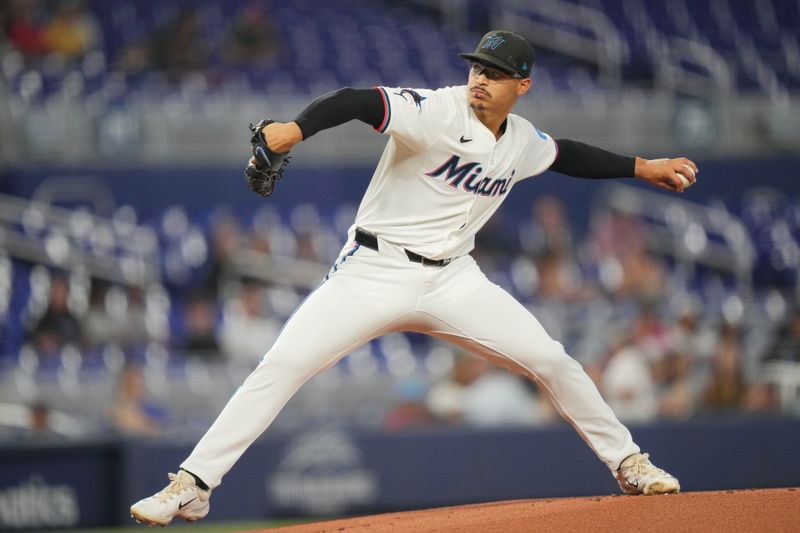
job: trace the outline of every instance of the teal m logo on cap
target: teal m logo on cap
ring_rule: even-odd
[[[504,42],[506,38],[499,36],[494,35],[488,38],[487,38],[485,43],[480,47],[483,49],[490,49],[494,50],[495,49]]]

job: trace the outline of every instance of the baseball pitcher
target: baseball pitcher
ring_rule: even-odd
[[[253,156],[245,173],[250,186],[257,194],[271,195],[288,162],[286,155],[295,144],[355,118],[390,137],[348,233],[348,240],[324,281],[296,310],[271,348],[232,398],[163,490],[132,505],[131,514],[138,522],[164,526],[177,516],[192,522],[207,516],[211,492],[253,441],[265,430],[304,382],[365,343],[390,332],[415,331],[443,339],[529,377],[548,395],[558,410],[612,472],[627,494],[658,494],[679,492],[679,480],[651,463],[602,398],[591,379],[529,311],[504,290],[488,280],[470,255],[476,235],[517,183],[550,170],[570,176],[598,179],[636,177],[678,193],[694,183],[697,166],[686,158],[649,160],[619,155],[572,140],[553,138],[511,111],[516,101],[530,90],[534,50],[525,38],[510,31],[492,31],[483,37],[474,53],[459,54],[470,63],[467,85],[434,90],[384,87],[365,89],[345,88],[315,99],[290,123],[263,121],[252,128]]]

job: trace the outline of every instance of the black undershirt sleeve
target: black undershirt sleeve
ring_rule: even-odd
[[[603,179],[629,177],[635,177],[635,158],[624,156],[577,141],[566,139],[556,139],[558,153],[555,160],[548,170],[574,177],[593,179]]]
[[[312,101],[295,119],[303,135],[303,139],[307,139],[320,131],[334,127],[356,119],[372,126],[377,129],[383,121],[385,109],[383,99],[378,88],[364,89],[357,89],[346,87],[321,96]]]

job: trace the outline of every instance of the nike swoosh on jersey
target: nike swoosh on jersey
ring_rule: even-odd
[[[471,139],[467,139],[462,135],[460,138],[460,142],[463,143],[471,142],[473,140]]]
[[[191,500],[179,504],[179,510],[197,499],[197,497],[196,497]]]

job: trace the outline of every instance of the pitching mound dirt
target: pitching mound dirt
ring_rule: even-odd
[[[696,492],[650,497],[613,496],[511,501],[359,517],[269,530],[284,533],[331,533],[438,532],[468,533],[571,532],[589,531],[600,533],[655,531],[706,532],[800,532],[800,488],[709,492]]]

